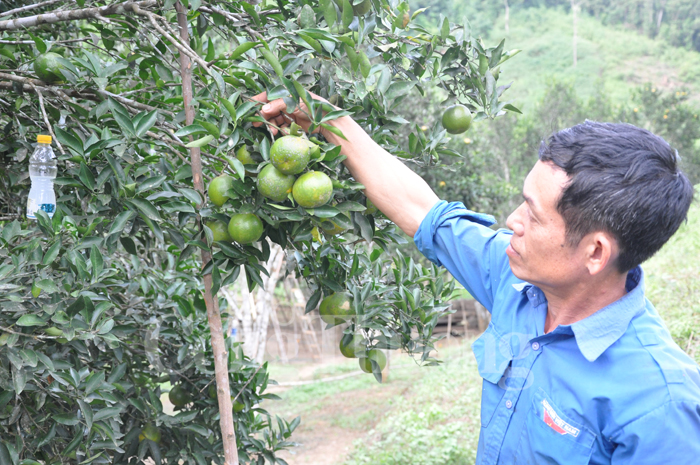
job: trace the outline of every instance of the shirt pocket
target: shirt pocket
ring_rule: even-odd
[[[540,387],[533,397],[531,408],[528,413],[516,452],[516,459],[515,464],[552,464],[583,465],[589,463],[596,437],[595,433],[578,421],[563,413],[561,409]]]
[[[509,342],[502,337],[491,322],[486,330],[471,346],[476,359],[479,373],[484,380],[482,389],[481,408],[481,423],[484,428],[488,426],[506,390],[499,386],[499,382],[513,359],[513,355]]]

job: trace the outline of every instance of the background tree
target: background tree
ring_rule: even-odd
[[[351,113],[386,149],[425,167],[457,153],[446,146],[445,131],[435,124],[429,131],[415,131],[404,146],[396,132],[410,123],[396,111],[396,105],[437,83],[449,94],[445,104],[462,101],[481,119],[497,117],[513,107],[502,101],[496,68],[511,56],[502,43],[489,48],[471,36],[470,27],[441,18],[437,35],[415,24],[407,3],[395,0],[264,2],[190,0],[92,1],[50,0],[42,3],[4,2],[0,18],[0,156],[2,212],[0,239],[0,464],[141,462],[150,456],[156,463],[283,463],[274,452],[291,445],[289,438],[299,421],[273,420],[261,406],[269,380],[265,365],[251,362],[226,334],[220,313],[228,310],[225,300],[216,298],[217,290],[244,275],[251,287],[262,285],[273,243],[286,250],[288,266],[307,281],[311,295],[306,310],[311,311],[325,295],[346,291],[353,300],[346,338],[360,335],[364,350],[402,348],[429,364],[437,319],[446,312],[452,285],[436,267],[424,267],[401,255],[385,256],[392,243],[403,242],[394,225],[368,210],[361,188],[344,169],[338,148],[319,140],[320,154],[310,166],[335,179],[332,204],[305,210],[290,198],[272,203],[261,196],[254,178],[269,162],[272,140],[266,130],[251,127],[262,119],[251,96],[266,90],[270,98],[286,98],[289,111],[304,100],[316,128]],[[40,212],[36,223],[22,218],[28,189],[27,162],[37,133],[54,134],[58,157],[57,210],[52,219]],[[256,213],[265,225],[260,241],[251,245],[214,240],[211,221],[227,222],[232,213]],[[224,172],[233,178],[221,209],[207,202],[203,183]],[[159,396],[168,387],[176,415],[165,414]],[[337,111],[310,98],[307,88],[345,109]],[[244,146],[252,157],[241,162],[234,154]],[[381,381],[380,365],[371,359],[372,372]]]

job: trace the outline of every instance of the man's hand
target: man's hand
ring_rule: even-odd
[[[439,199],[423,179],[373,141],[371,137],[348,115],[328,122],[342,132],[346,139],[337,136],[329,131],[324,131],[323,135],[330,142],[341,147],[341,153],[347,157],[344,163],[355,179],[366,187],[365,193],[372,203],[407,234],[412,237],[431,208]],[[268,102],[266,92],[252,98],[257,101],[266,102],[259,114],[279,128],[267,127],[274,136],[281,130],[284,134],[292,121],[308,131],[311,121],[304,112],[306,108],[303,103],[292,113],[286,113],[286,105],[281,98]],[[317,95],[311,94],[314,99],[322,100]],[[257,128],[264,123],[254,123]]]
[[[260,111],[260,115],[268,121],[271,122],[281,129],[283,134],[287,134],[290,123],[293,121],[307,132],[311,125],[311,121],[308,116],[308,109],[303,102],[299,102],[299,104],[293,113],[286,113],[287,104],[281,99],[274,100],[270,102],[267,98],[266,91],[253,97],[252,99],[265,104]],[[272,135],[277,135],[279,131],[277,128],[270,126],[268,128]],[[327,103],[324,99],[312,93],[310,93],[314,100],[320,100]],[[253,127],[260,127],[265,123],[253,123]]]

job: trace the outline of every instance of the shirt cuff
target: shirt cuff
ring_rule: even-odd
[[[436,234],[438,229],[444,222],[454,218],[461,218],[484,226],[489,227],[496,223],[495,218],[491,215],[478,213],[468,210],[462,202],[448,202],[441,200],[434,205],[422,221],[414,236],[414,242],[421,253],[432,262],[442,267],[442,265],[437,256],[435,241]]]

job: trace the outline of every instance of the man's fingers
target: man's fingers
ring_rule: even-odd
[[[272,118],[276,117],[282,113],[286,110],[286,103],[281,99],[277,99],[270,102],[263,106],[260,112],[261,116],[268,120]]]
[[[251,98],[254,100],[263,103],[267,103],[268,101],[266,92],[263,92],[259,94]]]

